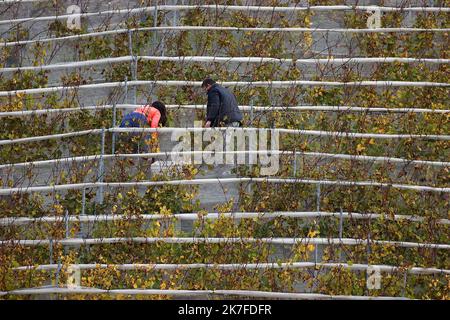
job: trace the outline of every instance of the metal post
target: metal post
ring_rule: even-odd
[[[104,160],[105,140],[105,128],[102,128],[101,139],[101,154],[99,160],[99,166],[98,173],[97,182],[103,182],[104,174]],[[103,204],[103,187],[104,186],[100,185],[97,192],[97,199],[99,204]]]
[[[367,260],[366,262],[369,266],[369,259],[371,251],[370,244],[370,220],[369,222],[369,229],[367,239]],[[366,285],[365,291],[365,295],[368,295],[368,289]],[[366,272],[366,284],[368,280],[368,272]]]
[[[69,238],[69,218],[68,211],[66,208],[65,215],[65,237],[68,238]]]
[[[114,100],[113,107],[112,124],[113,129],[116,125],[116,103]],[[112,134],[112,140],[111,153],[114,154],[115,152],[115,146],[116,134],[114,131]]]
[[[124,91],[125,89],[124,98],[124,103],[127,104],[128,102],[128,77],[125,77],[125,86]]]
[[[49,239],[49,263],[52,264],[53,264],[53,240],[51,239]]]
[[[404,276],[403,283],[402,296],[405,297],[406,295],[407,279],[407,271],[405,271]]]
[[[133,104],[136,105],[137,103],[137,87],[135,84],[133,87]],[[135,71],[134,70],[135,79],[133,80],[138,80],[136,79],[137,77],[137,59],[135,56],[134,61],[134,65]]]
[[[137,59],[135,55],[133,55],[133,50],[132,37],[133,35],[132,30],[128,30],[128,38],[129,54],[132,58],[132,60],[130,62],[130,68],[132,79],[134,82],[136,80],[137,74],[136,76],[137,70]],[[136,86],[133,86],[133,93],[134,91],[133,100],[133,104],[136,104]]]
[[[173,21],[172,25],[175,26],[177,25],[177,15],[178,11],[176,10],[174,10],[173,13]],[[178,0],[174,0],[174,5],[178,5]]]
[[[316,243],[315,247],[315,251],[314,256],[315,264],[317,264],[318,260],[318,246]]]
[[[86,190],[87,189],[83,188],[82,193],[82,200],[81,215],[85,215],[85,210],[86,194]],[[86,227],[85,223],[80,223],[80,229],[81,237],[85,237],[87,233],[86,232]]]
[[[161,48],[160,56],[165,56],[165,34],[163,33],[160,40]],[[167,15],[163,15],[163,18],[161,26],[168,26],[168,22]],[[167,5],[167,1],[165,0],[164,1],[164,5]],[[155,12],[157,10],[157,6],[156,8]]]
[[[250,101],[250,125],[253,125],[254,114],[253,113],[253,106],[254,104],[253,97]]]
[[[317,283],[318,272],[316,268],[318,266],[316,266],[318,262],[318,244],[315,244],[314,255],[314,261],[315,265],[314,270],[314,281],[316,281]]]
[[[294,148],[294,152],[293,157],[294,155],[293,162],[293,176],[296,177],[297,169],[297,153],[295,149]]]
[[[51,239],[49,239],[49,264],[52,265],[53,263],[53,240]],[[52,276],[50,274],[50,278],[49,281],[51,285],[53,282]],[[50,299],[52,299],[52,297],[50,294]]]
[[[69,227],[69,214],[67,209],[66,209],[64,218],[65,226],[65,237],[66,239],[69,238],[70,234]],[[68,246],[64,246],[64,254],[68,255],[69,250]]]
[[[155,101],[157,98],[154,92],[155,88],[155,84],[153,82],[150,87],[150,96],[152,101]]]
[[[339,227],[339,238],[340,242],[341,242],[343,234],[343,210],[344,209],[340,208],[340,212]],[[340,247],[339,249],[339,262],[341,262],[342,258],[342,251]],[[339,245],[341,246],[342,244],[340,243]]]
[[[317,184],[316,195],[316,203],[317,201],[316,207],[318,213],[320,210],[320,206],[321,190],[321,184],[319,184],[321,183]]]
[[[157,0],[155,4],[154,17],[154,26],[156,29],[158,22],[158,3]],[[157,37],[157,31],[155,30],[153,34],[153,47],[155,51],[154,50],[154,55],[156,55],[156,49],[157,51],[156,47]]]
[[[321,193],[320,186],[320,182],[317,186],[316,193],[316,197],[317,205],[316,208],[318,213],[320,210],[320,198],[321,196],[320,191]],[[317,264],[318,256],[318,246],[316,243],[315,247],[315,251],[314,254],[315,264]],[[318,275],[316,269],[314,273],[314,278],[316,279]]]
[[[59,277],[62,265],[61,267],[61,258],[58,258],[58,265],[55,276],[55,285],[58,286],[59,286]]]
[[[134,57],[133,53],[132,40],[132,31],[130,28],[128,31],[128,39],[129,55],[133,57]]]
[[[134,73],[133,71],[134,76],[133,80],[136,81],[137,79],[137,57],[135,56],[133,56],[133,63]],[[133,94],[133,104],[137,105],[137,87],[135,84],[133,87],[134,96]]]
[[[84,215],[85,215],[85,209],[86,193],[86,188],[83,188],[82,197],[82,203],[81,214]]]

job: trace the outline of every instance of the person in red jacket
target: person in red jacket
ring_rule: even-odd
[[[123,128],[143,128],[147,127],[156,128],[166,125],[167,121],[166,107],[161,101],[156,101],[150,104],[152,105],[147,105],[137,108],[132,112],[124,116],[120,125]],[[138,153],[142,151],[146,153],[151,151],[154,152],[158,151],[158,145],[157,140],[158,134],[155,132],[150,135],[147,133],[128,133],[130,139],[134,141],[133,146],[133,153]]]

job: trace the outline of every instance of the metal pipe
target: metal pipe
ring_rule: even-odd
[[[374,87],[450,87],[450,83],[431,82],[423,81],[389,81],[367,80],[343,82],[335,81],[291,80],[293,81],[259,81],[247,82],[239,81],[217,82],[225,86],[257,87],[290,88],[296,86],[327,86],[350,87],[361,87],[365,86]],[[111,88],[119,87],[125,85],[123,82],[105,82],[103,83],[97,83],[73,86],[58,86],[42,88],[32,88],[16,90],[0,91],[0,96],[15,96],[19,94],[37,94],[86,89]],[[176,80],[136,80],[134,81],[129,81],[128,85],[136,86],[147,85],[176,86],[174,87],[185,86],[192,86],[199,87],[202,81]]]
[[[341,268],[353,271],[365,271],[371,267],[375,267],[381,271],[391,274],[406,272],[410,274],[431,275],[437,274],[442,275],[450,274],[450,269],[427,268],[417,267],[406,267],[387,265],[377,265],[336,263],[322,262],[315,263],[311,262],[285,262],[283,263],[234,263],[226,264],[204,263],[180,264],[148,264],[144,263],[120,264],[103,264],[99,263],[81,264],[73,264],[73,266],[82,270],[105,269],[112,268],[110,269],[125,271],[131,271],[178,270],[208,269],[221,270],[225,270],[229,271],[236,270],[287,269],[320,268],[328,269]],[[50,265],[34,265],[14,267],[10,270],[18,271],[39,270],[55,270],[59,265],[52,264]]]
[[[4,73],[8,72],[29,71],[57,70],[71,68],[79,68],[100,65],[130,62],[136,59],[147,61],[171,61],[183,63],[203,62],[222,63],[266,63],[306,65],[326,65],[344,64],[385,63],[390,63],[394,62],[407,63],[419,63],[446,64],[450,63],[450,59],[440,58],[419,58],[411,57],[407,58],[395,57],[359,57],[337,58],[333,57],[325,58],[313,58],[297,59],[285,58],[263,57],[235,57],[213,56],[140,56],[142,55],[135,56],[130,55],[117,57],[94,59],[80,61],[60,62],[52,64],[46,64],[35,66],[24,66],[0,68],[0,72]]]
[[[367,244],[367,239],[343,238],[345,239],[331,238],[216,238],[190,237],[186,238],[176,237],[130,237],[128,238],[98,238],[82,239],[78,238],[62,239],[55,239],[54,242],[69,246],[105,244],[126,243],[130,243],[151,244],[161,242],[169,244],[191,244],[195,243],[214,244],[254,243],[261,244],[296,245],[296,244],[327,245],[334,245],[339,244],[352,246],[363,245]],[[372,244],[395,246],[407,248],[416,248],[450,250],[450,244],[421,243],[413,242],[378,240],[372,240]],[[44,246],[49,244],[49,239],[11,239],[9,240],[0,240],[0,245],[4,246],[11,245],[34,246]]]
[[[402,164],[406,166],[411,165],[426,165],[444,167],[450,166],[450,162],[418,160],[390,157],[366,156],[359,155],[341,154],[314,152],[302,152],[286,150],[271,151],[271,154],[303,156],[308,157],[317,157],[329,159],[349,160],[353,161],[372,162],[382,162],[398,164]],[[92,155],[88,156],[83,156],[46,160],[42,160],[26,162],[7,164],[0,165],[0,169],[34,166],[36,167],[63,163],[95,161],[101,156],[99,155]],[[136,154],[110,154],[104,155],[104,159],[136,158],[149,157],[161,158],[165,157],[167,159],[170,157],[184,155],[211,154],[214,152],[212,151],[184,151],[182,152],[161,152]],[[216,153],[221,154],[226,154],[230,153],[241,154],[259,154],[266,151],[259,150],[255,151],[249,150],[245,150],[241,151],[221,151]]]
[[[262,32],[304,32],[337,33],[349,33],[353,34],[364,33],[395,33],[430,32],[441,32],[446,33],[450,31],[450,28],[393,28],[314,28],[292,27],[283,28],[277,27],[273,28],[263,27],[237,27],[215,26],[159,26],[157,27],[143,27],[124,29],[119,29],[96,32],[91,32],[82,34],[48,38],[41,38],[30,40],[13,41],[0,43],[0,47],[6,47],[24,45],[35,43],[44,43],[58,41],[62,41],[82,39],[92,37],[98,37],[126,33],[130,30],[138,32],[141,31],[152,31],[156,32],[161,31],[207,31]]]
[[[403,300],[407,299],[403,297],[373,296],[360,296],[338,295],[313,294],[307,293],[266,292],[264,291],[238,290],[183,290],[161,289],[115,289],[79,288],[56,288],[30,288],[1,292],[0,295],[19,295],[42,294],[54,293],[61,294],[101,294],[140,295],[158,295],[181,296],[191,297],[196,296],[214,295],[225,296],[234,296],[260,298],[281,299],[327,300]]]
[[[214,220],[220,217],[227,217],[235,220],[242,219],[272,219],[280,217],[304,219],[321,217],[340,218],[340,225],[342,226],[343,219],[354,219],[358,220],[373,219],[383,219],[397,221],[424,222],[428,217],[413,215],[395,215],[391,216],[383,214],[371,213],[343,212],[319,212],[315,211],[309,212],[285,212],[281,211],[269,212],[235,212],[213,213],[208,213],[205,215],[198,215],[198,213],[181,213],[168,216],[151,212],[140,215],[127,216],[118,214],[85,215],[84,208],[85,204],[82,204],[82,210],[80,215],[68,215],[69,222],[78,222],[82,223],[89,222],[102,222],[115,221],[123,219],[138,220],[136,219],[149,220],[163,220],[168,218],[183,221],[194,221],[203,219],[208,220]],[[0,226],[17,225],[21,225],[31,223],[50,223],[62,221],[62,218],[58,216],[43,216],[41,217],[6,217],[0,218]],[[446,225],[450,224],[450,219],[437,219],[433,221],[437,224],[441,224]],[[342,227],[340,229],[340,238],[342,238]],[[82,202],[85,203],[84,195]],[[82,193],[85,194],[85,188]]]
[[[389,139],[414,139],[437,140],[441,140],[446,141],[450,140],[450,135],[433,135],[411,134],[381,134],[345,132],[308,130],[278,128],[274,129],[267,128],[245,127],[240,128],[235,128],[232,130],[246,132],[257,131],[272,130],[273,132],[300,135],[320,136],[340,138],[366,138]],[[199,132],[215,130],[230,130],[226,127],[208,128],[195,127],[191,128],[162,127],[160,128],[116,128],[107,128],[106,132],[131,133],[162,132]],[[82,131],[59,134],[12,139],[0,140],[0,145],[6,145],[18,143],[24,143],[63,138],[92,134],[98,134],[102,132],[102,129],[91,129]]]
[[[158,8],[163,11],[174,11],[175,14],[183,10],[205,9],[225,11],[252,11],[273,13],[274,12],[318,11],[366,11],[372,9],[376,9],[382,12],[428,12],[441,13],[450,11],[448,7],[430,7],[416,6],[412,7],[374,6],[369,6],[359,5],[355,6],[349,5],[330,5],[308,6],[293,6],[289,7],[275,6],[256,6],[246,5],[242,6],[230,5],[160,5]],[[129,9],[119,9],[94,12],[79,13],[80,18],[85,17],[120,14],[127,15],[146,12],[150,12],[155,10],[157,6],[148,6]],[[64,14],[66,15],[44,16],[4,20],[0,21],[0,24],[6,24],[43,21],[64,20],[71,17],[71,14]],[[42,2],[45,0],[3,0],[0,4],[6,3],[16,3]]]
[[[337,106],[288,106],[284,107],[264,106],[254,107],[242,105],[238,108],[243,112],[247,112],[251,110],[265,112],[273,112],[277,111],[292,112],[296,111],[301,112],[306,111],[329,112],[364,112],[362,113],[374,112],[378,113],[383,112],[391,114],[404,113],[426,113],[443,114],[450,113],[450,110],[444,109],[405,108],[389,108],[367,107]],[[99,105],[97,106],[87,106],[71,108],[42,109],[32,110],[0,112],[0,117],[13,117],[30,116],[43,114],[62,113],[94,110],[101,110],[114,108],[114,105]],[[195,110],[202,109],[206,109],[206,105],[166,105],[166,108],[171,109],[191,109]],[[141,105],[133,104],[116,104],[116,108],[125,109],[133,109]]]
[[[148,181],[109,182],[97,182],[69,184],[26,187],[4,188],[0,188],[0,195],[10,195],[16,193],[47,192],[53,192],[65,190],[75,190],[85,188],[97,188],[101,186],[113,188],[121,188],[143,186],[174,185],[197,185],[235,183],[251,182],[291,184],[317,184],[339,186],[356,186],[367,187],[365,186],[384,188],[392,188],[404,190],[424,191],[442,193],[450,193],[450,188],[440,187],[434,187],[418,185],[397,184],[369,181],[326,180],[299,179],[285,178],[262,178],[240,177],[238,178],[212,178],[185,180]]]

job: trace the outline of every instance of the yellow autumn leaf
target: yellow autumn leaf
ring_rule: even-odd
[[[314,231],[312,230],[311,229],[308,233],[308,237],[312,238],[319,234],[319,232],[315,230]]]

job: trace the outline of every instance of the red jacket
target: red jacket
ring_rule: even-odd
[[[157,128],[158,126],[161,115],[159,110],[153,107],[147,105],[136,109],[135,112],[137,112],[142,114],[146,116],[148,123],[149,124],[151,128]]]

